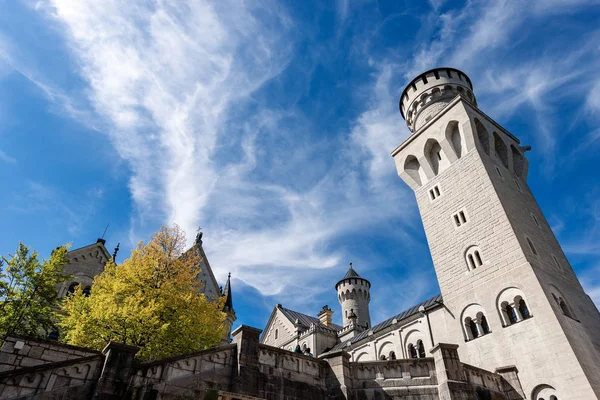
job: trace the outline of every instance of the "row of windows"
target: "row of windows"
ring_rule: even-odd
[[[410,358],[425,358],[426,356],[425,349],[422,341],[418,339],[416,346],[411,343],[407,347],[408,354]]]
[[[468,307],[463,313],[463,326],[466,341],[473,340],[491,333],[491,329],[483,308],[475,304]],[[500,303],[500,310],[502,326],[505,327],[521,322],[532,317],[528,307],[521,294],[519,294],[510,299],[505,300]],[[508,289],[505,294],[509,295],[517,289]]]
[[[72,294],[74,293],[79,283],[75,282],[73,282],[69,287],[67,291],[67,295]],[[89,286],[85,286],[82,291],[85,297],[89,297],[89,296],[91,292],[91,287]]]
[[[478,141],[485,154],[489,156],[491,152],[491,142],[493,139],[494,149],[494,155],[506,169],[509,169],[509,146],[510,148],[510,153],[512,156],[512,168],[515,174],[523,179],[525,174],[526,166],[526,160],[522,153],[512,144],[508,146],[497,132],[493,132],[491,136],[481,122],[477,119],[475,119],[475,126],[476,128]],[[501,176],[501,172],[497,169],[498,172]]]

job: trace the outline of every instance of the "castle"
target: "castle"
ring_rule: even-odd
[[[519,140],[478,108],[471,81],[463,72],[450,68],[438,68],[423,73],[409,83],[400,97],[400,111],[412,134],[392,152],[399,176],[415,193],[434,264],[441,293],[374,326],[369,315],[370,282],[351,268],[335,286],[342,311],[343,326],[332,325],[331,310],[326,307],[314,318],[276,305],[260,343],[292,350],[298,345],[303,350],[309,348],[316,356],[339,348],[349,353],[353,362],[427,357],[437,343],[456,343],[461,361],[491,371],[517,370],[519,384],[526,399],[594,399],[600,396],[600,313],[582,288],[527,184],[528,163],[524,153],[531,148],[521,146]]]
[[[400,111],[412,134],[392,152],[399,176],[414,190],[427,237],[441,293],[372,326],[369,310],[371,283],[351,265],[344,277],[334,285],[342,311],[342,327],[332,323],[332,309],[325,305],[315,318],[276,304],[264,331],[243,325],[233,331],[233,344],[150,362],[135,363],[136,348],[110,342],[102,352],[12,335],[5,340],[0,352],[0,399],[26,398],[165,399],[304,399],[519,400],[591,400],[600,398],[600,313],[583,289],[526,183],[528,163],[524,153],[530,149],[479,109],[470,79],[461,71],[451,68],[437,68],[419,75],[407,85],[400,98]],[[109,256],[102,242],[71,252],[73,272],[81,285],[89,283],[95,272],[87,267],[88,255],[101,265]],[[220,294],[207,261],[204,270],[207,290]],[[204,253],[199,239],[193,249]],[[71,288],[69,283],[62,288],[62,295]]]
[[[111,258],[116,262],[119,246],[118,244],[111,256],[105,246],[107,241],[100,237],[95,243],[69,251],[67,255],[70,262],[64,267],[64,272],[72,277],[57,288],[59,299],[70,293],[74,293],[76,287],[80,285],[84,294],[89,295],[94,277],[102,273],[105,265]],[[196,252],[200,262],[200,272],[198,278],[203,284],[199,291],[210,300],[226,296],[224,310],[227,316],[225,321],[226,331],[222,343],[227,345],[230,341],[231,329],[236,317],[235,311],[233,307],[230,277],[229,276],[224,289],[218,285],[203,247],[202,232],[198,232],[193,245],[187,252]],[[51,335],[56,339],[56,335]]]

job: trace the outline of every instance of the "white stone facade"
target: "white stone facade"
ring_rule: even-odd
[[[468,364],[499,373],[516,367],[518,378],[515,389],[526,399],[598,399],[600,395],[600,314],[578,280],[527,184],[528,162],[518,139],[477,108],[470,80],[460,71],[445,68],[429,71],[412,81],[402,95],[400,107],[413,134],[392,153],[399,175],[415,192],[442,296],[400,314],[348,340],[340,340],[334,348],[349,351],[353,361],[371,361],[386,358],[427,358],[432,347],[439,343],[456,343],[461,360]],[[266,336],[264,343],[278,345]],[[452,89],[456,92],[452,99],[447,98]]]

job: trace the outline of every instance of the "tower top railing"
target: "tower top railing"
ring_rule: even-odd
[[[400,98],[399,105],[400,112],[411,132],[415,132],[426,122],[445,107],[445,105],[458,95],[462,96],[466,100],[476,105],[476,99],[473,93],[473,87],[471,81],[467,75],[458,69],[452,68],[436,68],[425,72],[416,77],[405,87]]]

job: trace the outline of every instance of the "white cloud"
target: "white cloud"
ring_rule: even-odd
[[[16,158],[15,158],[1,150],[0,151],[0,160],[4,161],[6,163],[12,164],[16,164],[17,161]]]

